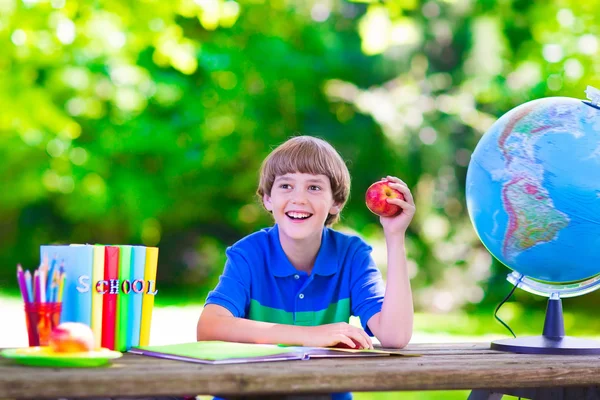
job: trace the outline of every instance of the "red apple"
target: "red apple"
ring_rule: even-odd
[[[91,328],[86,324],[75,322],[65,322],[54,328],[50,334],[49,341],[49,345],[53,351],[63,353],[85,352],[94,350],[94,337]]]
[[[401,211],[400,207],[394,204],[391,204],[386,201],[389,198],[399,198],[404,200],[403,194],[397,190],[390,187],[388,180],[382,180],[372,184],[367,190],[366,195],[366,205],[370,211],[380,216],[389,217],[397,215]]]

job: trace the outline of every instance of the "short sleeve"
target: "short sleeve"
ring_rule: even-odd
[[[225,308],[231,312],[233,316],[242,318],[246,317],[249,306],[251,278],[249,264],[243,253],[230,246],[226,251],[227,259],[223,273],[219,278],[219,282],[213,291],[209,292],[206,300],[206,304],[216,304]]]
[[[352,314],[359,317],[363,328],[370,336],[374,336],[367,324],[370,318],[381,311],[385,293],[385,289],[381,273],[375,264],[371,256],[371,250],[373,249],[361,240],[353,259],[351,282],[351,308]]]

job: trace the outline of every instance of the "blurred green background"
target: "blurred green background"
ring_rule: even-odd
[[[271,149],[296,133],[318,136],[331,142],[347,161],[352,177],[352,194],[337,229],[362,235],[373,245],[375,261],[385,270],[385,251],[379,220],[364,207],[364,192],[371,183],[388,174],[397,175],[411,186],[418,210],[408,234],[408,253],[417,317],[416,332],[451,335],[508,334],[491,317],[492,310],[511,288],[504,278],[509,270],[493,261],[476,236],[465,209],[464,182],[470,155],[482,134],[499,116],[523,102],[546,96],[584,97],[586,85],[600,86],[599,3],[559,0],[541,2],[497,0],[396,1],[284,0],[142,0],[136,1],[0,0],[0,296],[13,297],[17,294],[15,267],[18,262],[31,269],[39,263],[39,245],[54,243],[129,243],[160,247],[157,307],[201,304],[217,280],[224,263],[224,249],[243,236],[273,223],[255,197],[259,165]],[[540,333],[545,301],[518,290],[500,314],[520,333]],[[596,335],[600,326],[589,314],[600,305],[600,296],[593,294],[565,302],[567,333]],[[365,395],[359,399],[386,399],[385,395]]]

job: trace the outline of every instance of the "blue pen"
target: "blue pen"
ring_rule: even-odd
[[[52,289],[52,287],[55,283],[53,277],[54,279],[54,271],[57,260],[55,255],[52,260],[48,271],[46,286],[47,299],[49,302],[53,301],[51,297]]]
[[[47,301],[50,302],[55,302],[55,298],[56,282],[54,274],[56,273],[56,269],[51,277],[49,277],[50,281],[49,291],[47,293]]]

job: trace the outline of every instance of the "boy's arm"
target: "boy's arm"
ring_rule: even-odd
[[[368,326],[384,347],[399,348],[405,347],[411,339],[413,327],[413,308],[412,293],[409,279],[403,239],[386,238],[388,260],[386,292],[381,311],[368,320]]]
[[[342,342],[352,348],[356,347],[354,341],[364,348],[372,348],[372,344],[370,339],[363,330],[345,323],[337,323],[311,327],[280,324],[249,320],[244,318],[234,317],[232,313],[224,307],[214,304],[208,304],[204,308],[197,325],[197,341],[216,340],[249,343],[295,345],[308,346],[332,346]]]
[[[398,205],[402,210],[398,215],[391,217],[380,217],[386,240],[388,262],[386,291],[381,311],[368,320],[368,326],[384,347],[402,348],[408,344],[412,335],[414,311],[413,307],[412,294],[408,272],[405,248],[405,232],[415,213],[415,207],[411,192],[404,182],[395,177],[388,176],[384,178],[389,182],[389,186],[401,192],[404,196],[404,200],[399,198],[393,199],[387,198],[388,203]]]

